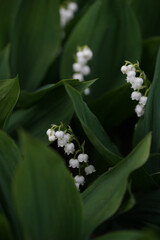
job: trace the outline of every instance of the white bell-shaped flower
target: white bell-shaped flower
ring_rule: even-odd
[[[88,165],[90,166],[85,167],[85,171],[86,175],[91,174],[96,171],[94,166],[92,165]]]
[[[135,112],[136,112],[138,117],[140,117],[144,115],[144,107],[142,105],[138,104],[137,106],[136,104]]]
[[[89,66],[87,65],[86,65],[82,67],[81,72],[81,73],[85,76],[89,75],[91,71]]]
[[[81,184],[79,185],[84,185],[85,181],[85,180],[84,176],[82,176],[76,175],[78,176],[74,176],[76,177],[74,178],[76,183]]]
[[[80,82],[84,80],[83,74],[81,73],[76,73],[74,74],[73,74],[72,78],[74,79],[78,79]]]
[[[142,85],[143,83],[143,79],[141,78],[136,77],[134,80],[133,85],[132,83],[132,88],[135,90],[139,89]]]
[[[57,138],[58,139],[62,139],[64,136],[64,132],[62,131],[57,131],[56,130],[55,135]]]
[[[147,98],[148,99],[146,96],[142,96],[139,101],[139,103],[143,106],[145,106],[147,102]]]
[[[82,72],[83,68],[83,65],[82,64],[77,62],[78,63],[75,63],[72,65],[74,73],[75,72]]]
[[[58,147],[64,147],[65,146],[67,142],[66,139],[62,138],[63,139],[58,139],[57,143],[58,145]]]
[[[132,100],[136,100],[139,101],[142,95],[140,92],[134,91],[133,93],[132,91],[131,98]]]
[[[121,72],[124,74],[126,74],[128,69],[127,66],[123,65],[121,68]]]
[[[87,47],[84,47],[83,51],[83,55],[84,57],[87,61],[91,59],[92,59],[93,55],[93,53],[91,49]]]
[[[70,159],[69,162],[69,167],[75,168],[79,168],[79,161],[76,159]]]
[[[78,10],[78,6],[77,3],[73,2],[70,2],[67,7],[69,9],[73,12],[76,12]]]
[[[77,159],[78,159],[79,162],[88,162],[88,155],[86,154],[80,153],[82,154],[79,154]]]
[[[64,148],[64,150],[67,155],[72,154],[75,152],[75,145],[72,143],[67,143]]]
[[[90,88],[86,88],[84,91],[85,96],[86,95],[90,95]]]
[[[66,140],[66,143],[69,142],[69,141],[71,137],[71,135],[69,133],[65,133],[63,138]]]

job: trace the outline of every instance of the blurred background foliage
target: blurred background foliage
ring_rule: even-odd
[[[59,9],[64,0],[0,0],[0,130],[0,203],[0,233],[1,239],[70,239],[84,239],[110,240],[114,239],[135,240],[159,239],[158,235],[160,223],[160,178],[159,174],[160,170],[160,64],[160,0],[76,0],[79,9],[74,18],[65,28],[65,38],[62,38],[62,29],[60,25]],[[90,186],[80,195],[76,190],[72,179],[63,162],[64,155],[62,151],[58,150],[60,156],[55,153],[55,143],[51,144],[52,151],[47,147],[48,143],[46,135],[46,131],[52,123],[59,124],[60,121],[70,124],[81,141],[85,139],[88,153],[97,170],[96,174],[88,178],[86,186]],[[131,91],[120,70],[126,59],[132,62],[138,61],[152,83],[145,114],[143,118],[139,120],[134,113],[135,104],[130,98]],[[89,63],[92,72],[83,83],[72,79],[74,58],[78,46],[87,45],[93,50],[93,58]],[[91,94],[83,97],[83,92],[88,86],[91,90]],[[21,131],[20,138],[17,134],[22,127],[29,135]],[[152,141],[150,135],[144,138],[152,130]],[[113,170],[108,172],[108,168],[116,166]],[[118,231],[114,233],[105,234],[113,231]],[[136,146],[143,138],[141,144]]]

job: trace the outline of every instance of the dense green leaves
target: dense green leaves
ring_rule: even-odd
[[[57,153],[52,151],[40,142],[23,133],[22,138],[22,149],[24,156],[24,161],[21,162],[16,172],[13,184],[13,192],[17,210],[24,232],[25,239],[36,240],[47,240],[54,239],[63,240],[67,238],[71,240],[81,239],[82,223],[82,219],[83,215],[82,210],[82,205],[80,197],[73,180],[66,168],[61,158]]]
[[[127,187],[127,179],[131,172],[140,167],[146,162],[149,154],[150,145],[151,141],[151,133],[145,137],[145,138],[129,155],[114,168],[110,172],[105,173],[101,176],[89,187],[87,189],[83,194],[84,205],[85,213],[84,235],[84,239],[88,239],[88,237],[99,224],[106,220],[116,212],[120,205],[125,192]]]
[[[33,93],[23,92],[20,97],[18,104],[19,108],[18,110],[14,112],[10,119],[8,127],[8,132],[12,134],[19,128],[23,127],[33,135],[47,141],[46,131],[53,123],[58,124],[62,121],[67,124],[71,119],[74,111],[70,100],[65,90],[64,85],[65,82],[68,82],[81,92],[86,88],[91,85],[94,81],[90,81],[81,83],[76,80],[63,80],[58,83],[54,85],[49,86]]]
[[[122,75],[120,71],[120,68],[126,59],[133,61],[139,60],[140,56],[141,48],[141,39],[138,25],[134,15],[127,2],[128,1],[106,0],[102,1],[98,0],[93,3],[80,20],[71,34],[65,46],[63,55],[62,59],[61,70],[61,78],[70,78],[72,75],[72,65],[74,61],[73,55],[77,52],[77,46],[88,45],[92,49],[93,53],[93,59],[90,64],[91,68],[91,72],[90,79],[97,77],[100,79],[96,83],[91,89],[92,93],[90,98],[94,99],[95,96],[99,96],[107,90],[112,89],[119,86],[123,84],[124,80]]]
[[[156,67],[153,82],[150,91],[147,103],[145,114],[144,116],[139,122],[135,132],[134,142],[136,143],[146,135],[149,131],[153,132],[152,144],[151,151],[153,153],[160,153],[160,136],[159,138],[160,130],[160,113],[159,109],[160,103],[160,93],[159,95],[160,89],[160,50],[157,59]],[[148,162],[150,170],[150,172],[156,172],[160,170],[160,167],[159,156],[155,158],[153,162],[153,158],[151,162]]]
[[[30,90],[35,90],[40,84],[47,70],[54,59],[56,57],[59,46],[60,38],[59,13],[59,1],[57,0],[51,1],[53,0],[41,1],[37,0],[33,1],[30,0],[26,1],[21,1],[16,18],[13,29],[12,33],[11,50],[11,72],[14,77],[18,72],[20,79],[20,84],[23,89]]]
[[[13,231],[15,235],[17,240],[21,239],[19,231],[20,231],[20,228],[15,215],[15,212],[12,200],[11,191],[10,193],[11,188],[11,184],[17,164],[21,159],[21,157],[17,147],[11,138],[7,136],[4,132],[0,131],[0,204],[2,207],[4,212],[8,219],[11,224],[12,231]]]
[[[71,99],[75,112],[87,136],[91,142],[97,150],[103,157],[105,161],[106,159],[108,166],[112,166],[120,160],[121,160],[121,158],[117,148],[116,147],[110,140],[105,131],[96,117],[90,110],[86,104],[83,100],[80,94],[71,86],[67,84],[65,84],[66,90],[68,94]]]
[[[19,91],[19,86],[18,77],[17,77],[13,79],[1,80],[0,81],[0,128],[3,128],[5,123],[5,121],[9,115],[12,111],[14,107],[15,106],[18,99],[20,90]]]

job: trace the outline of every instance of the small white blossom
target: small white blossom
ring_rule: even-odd
[[[48,129],[46,133],[48,136],[48,138],[51,134],[51,129]]]
[[[144,115],[144,107],[142,105],[138,104],[137,106],[136,104],[135,112],[136,112],[138,117],[140,117]]]
[[[136,72],[132,70],[133,71],[128,71],[127,74],[128,77],[135,77],[136,76]]]
[[[143,83],[143,79],[141,78],[137,78],[139,77],[135,78],[133,83],[132,84],[132,88],[135,90],[139,89],[142,85]]]
[[[64,150],[67,155],[72,154],[75,152],[75,147],[73,143],[67,143],[64,148]]]
[[[128,77],[128,75],[126,79],[127,83],[134,84],[135,80],[135,77]]]
[[[90,88],[86,88],[84,91],[85,96],[86,95],[89,95],[90,93]]]
[[[92,59],[93,55],[93,53],[90,48],[86,47],[83,49],[83,54],[84,58],[88,61],[88,60]]]
[[[88,162],[88,155],[86,154],[82,154],[82,153],[78,155],[78,161],[81,162]]]
[[[85,167],[85,171],[86,175],[91,174],[96,171],[94,166],[92,165],[88,165],[90,166]]]
[[[70,2],[67,7],[69,9],[73,12],[76,12],[78,10],[78,6],[77,3],[73,2]]]
[[[66,143],[70,140],[71,136],[69,133],[64,134],[64,137],[63,137],[66,141]]]
[[[67,141],[63,138],[62,139],[58,139],[58,143],[57,141],[58,147],[64,147],[66,145]]]
[[[131,98],[132,100],[136,100],[139,101],[142,95],[140,92],[134,91],[133,93],[132,91]]]
[[[73,67],[73,71],[76,72],[82,72],[83,66],[83,65],[77,62],[78,63],[74,63],[72,67]]]
[[[69,162],[69,167],[75,168],[79,168],[79,161],[76,159],[70,159]]]
[[[84,176],[82,176],[76,175],[78,176],[74,176],[76,177],[74,178],[76,183],[79,183],[80,185],[84,185],[85,181],[85,180]]]
[[[128,70],[127,66],[123,65],[121,68],[121,72],[124,74],[128,73],[127,72],[127,68]]]
[[[49,141],[52,142],[56,140],[56,139],[55,135],[50,135],[48,138]]]
[[[77,61],[77,62],[81,64],[81,65],[85,65],[86,64],[88,60],[84,57],[83,51],[79,51],[76,53]]]
[[[73,19],[74,15],[74,12],[72,10],[68,9],[66,11],[66,18],[68,23],[71,19]]]
[[[62,139],[64,136],[64,132],[62,131],[57,131],[56,130],[55,135],[57,138],[58,139]]]
[[[73,74],[72,78],[74,79],[78,79],[80,82],[84,80],[83,76],[84,75],[80,73],[77,73]]]
[[[81,73],[85,76],[89,75],[91,71],[89,66],[87,65],[86,65],[82,67],[81,72]]]
[[[148,98],[146,96],[142,96],[140,99],[139,103],[143,106],[145,106]]]
[[[132,71],[136,71],[135,67],[131,64],[127,66],[127,72]]]

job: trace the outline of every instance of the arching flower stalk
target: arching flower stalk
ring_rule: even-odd
[[[76,136],[70,126],[63,125],[62,121],[60,125],[51,124],[51,128],[48,129],[46,133],[48,137],[48,140],[51,142],[57,141],[58,148],[59,147],[63,147],[64,149],[65,154],[70,155],[74,155],[70,158],[69,162],[69,166],[70,168],[77,169],[77,174],[74,178],[76,186],[79,190],[80,185],[84,185],[85,183],[85,177],[81,174],[85,173],[87,175],[91,174],[96,171],[94,166],[93,165],[89,165],[88,159],[88,155],[85,153],[84,149],[85,141],[81,144]]]
[[[138,101],[138,103],[135,108],[135,111],[138,117],[140,117],[144,115],[146,103],[147,103],[148,95],[151,85],[145,74],[141,69],[139,66],[139,62],[138,62],[134,64],[128,61],[125,61],[125,66],[124,64],[121,68],[122,73],[127,75],[126,79],[127,83],[129,83],[131,84],[131,88],[134,90],[131,95],[131,99],[134,100]]]

